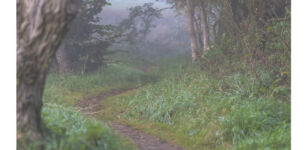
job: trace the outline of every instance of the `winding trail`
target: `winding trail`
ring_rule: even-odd
[[[154,136],[139,130],[135,129],[132,127],[119,123],[111,122],[110,125],[113,129],[127,138],[131,139],[137,147],[141,150],[183,150],[183,148],[168,142],[160,139]],[[109,97],[118,95],[129,91],[133,89],[131,88],[122,88],[124,89],[119,89],[107,92],[103,92],[101,93],[97,96],[90,98],[82,100],[78,103],[75,106],[80,108],[84,114],[88,114],[93,116],[96,117],[103,108],[103,106],[99,103]]]

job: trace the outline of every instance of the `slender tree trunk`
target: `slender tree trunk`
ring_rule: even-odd
[[[35,139],[43,137],[41,116],[42,99],[47,71],[52,59],[63,37],[68,29],[68,25],[72,20],[77,12],[78,0],[17,0],[17,134],[17,138],[26,138],[23,136],[28,135],[30,139]]]
[[[197,38],[194,26],[194,11],[192,7],[192,3],[191,0],[186,0],[187,6],[186,14],[187,14],[189,26],[189,32],[191,39],[191,46],[192,62],[195,63],[199,56],[197,50]]]
[[[214,23],[212,27],[212,32],[213,40],[213,44],[216,44],[218,40],[217,39],[218,30],[220,30],[219,27],[219,17]]]
[[[200,0],[201,4],[200,2],[201,6],[200,7],[201,13],[201,17],[200,15],[201,19],[202,28],[203,38],[203,50],[204,52],[208,50],[209,50],[208,45],[208,38],[209,38],[207,30],[208,27],[207,22],[207,16],[206,14],[204,2],[201,0]]]
[[[203,40],[202,35],[203,37],[201,23],[200,17],[197,18],[197,17],[192,18],[194,19],[194,23],[196,32],[197,44],[197,49],[199,50],[203,48]],[[195,13],[195,10],[194,11]]]
[[[69,61],[69,57],[68,59],[66,48],[65,50],[66,46],[65,43],[62,42],[62,43],[58,49],[56,53],[56,59],[58,63],[58,69],[60,73],[63,73],[69,70],[70,70],[70,66],[71,66]]]

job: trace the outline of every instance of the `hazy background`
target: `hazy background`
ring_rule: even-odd
[[[128,17],[129,13],[129,8],[142,5],[145,3],[154,3],[153,7],[161,9],[165,8],[169,8],[162,11],[162,18],[153,20],[153,24],[157,26],[151,30],[146,39],[144,43],[138,43],[138,45],[130,46],[125,45],[121,44],[121,49],[137,52],[133,55],[139,55],[146,58],[159,57],[172,57],[189,51],[189,39],[186,21],[186,16],[177,13],[172,9],[170,8],[171,6],[165,2],[153,0],[108,0],[112,4],[105,6],[100,14],[102,24],[107,25],[105,24],[117,25],[124,19]],[[116,47],[118,48],[119,45],[114,45],[113,48]]]

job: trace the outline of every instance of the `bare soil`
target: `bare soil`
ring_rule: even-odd
[[[78,102],[75,106],[81,110],[85,114],[89,114],[94,116],[94,117],[98,115],[101,110],[103,109],[103,107],[100,103],[100,102],[108,97],[114,96],[126,92],[130,90],[132,90],[132,88],[122,88],[124,89],[119,89],[106,92],[103,92],[98,95],[97,96],[85,99],[82,100]]]
[[[132,127],[119,123],[111,122],[110,125],[113,129],[127,138],[128,138],[135,143],[140,150],[183,150],[183,148],[168,142],[160,139],[154,136],[139,130],[135,129]],[[85,99],[76,104],[76,108],[77,107],[85,114],[89,114],[95,117],[99,114],[99,113],[103,108],[103,107],[100,103],[100,102],[108,97],[118,95],[133,89],[129,88],[123,88],[125,89],[120,89],[107,92],[100,93],[99,95],[91,98]]]

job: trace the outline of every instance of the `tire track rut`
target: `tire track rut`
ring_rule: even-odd
[[[135,129],[132,127],[119,123],[115,122],[111,122],[110,125],[113,129],[127,138],[131,139],[137,147],[141,150],[183,150],[183,148],[168,142],[160,139],[154,136],[139,130]],[[99,103],[109,97],[114,96],[133,90],[133,88],[122,88],[124,89],[119,89],[107,92],[103,92],[101,93],[97,96],[89,98],[82,100],[76,104],[76,107],[82,108],[81,109],[84,114],[89,114],[95,117],[96,117],[103,108],[103,106]]]

